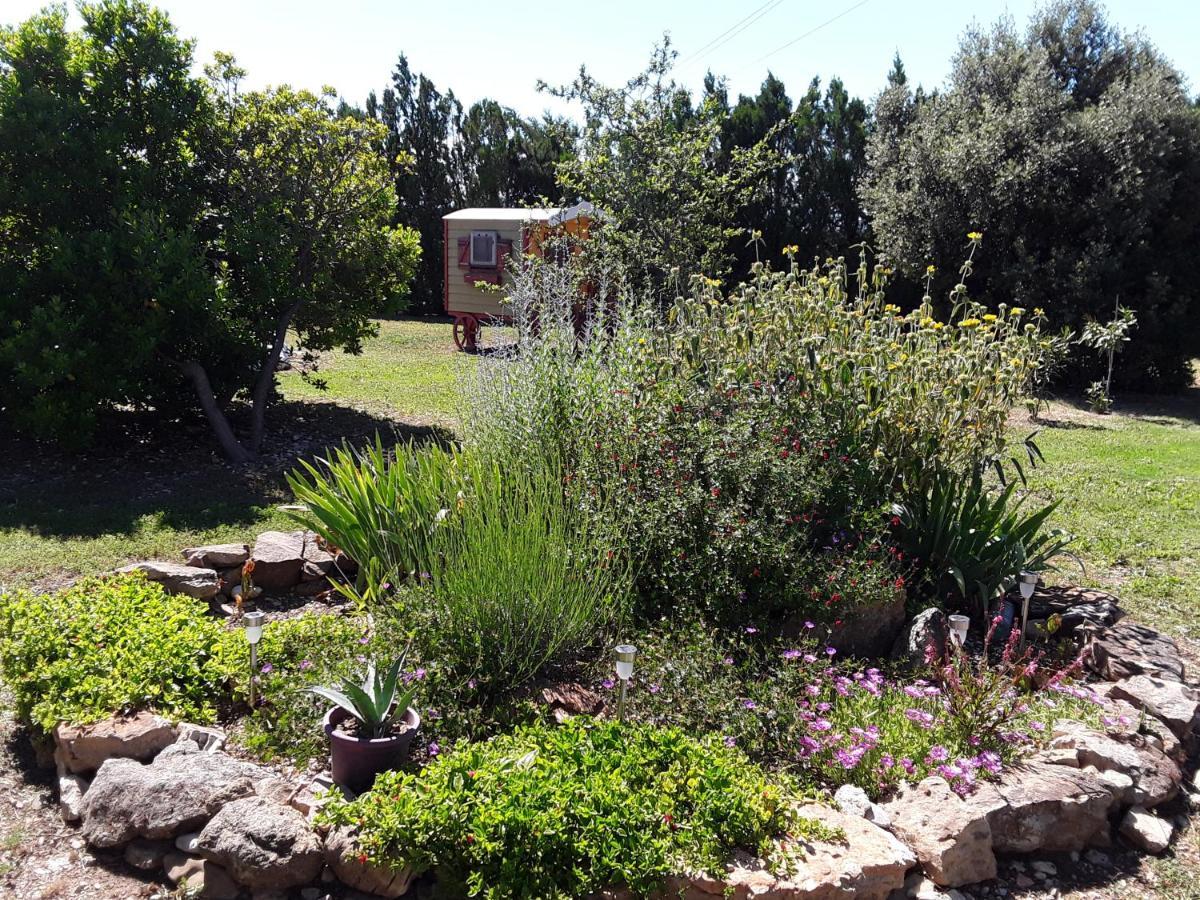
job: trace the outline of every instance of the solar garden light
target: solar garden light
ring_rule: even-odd
[[[956,642],[959,647],[964,646],[968,633],[970,620],[968,616],[955,614],[948,617],[951,638]]]
[[[625,705],[627,686],[628,682],[632,676],[637,647],[629,644],[623,644],[615,647],[614,653],[616,673],[620,681],[620,690],[618,706],[618,721],[624,721]]]
[[[258,611],[254,611],[243,614],[243,622],[245,633],[250,649],[250,667],[249,700],[251,708],[255,707],[256,699],[256,688],[255,681],[257,669],[257,646],[262,636],[265,617],[265,613]]]
[[[1038,580],[1037,573],[1030,571],[1021,571],[1018,582],[1019,590],[1022,600],[1022,612],[1021,647],[1023,650],[1026,640],[1026,632],[1030,601],[1035,590]]]

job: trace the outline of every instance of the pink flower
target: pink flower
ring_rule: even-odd
[[[615,683],[612,678],[607,678],[602,681],[602,685],[606,690],[610,690],[614,687]]]
[[[264,674],[270,674],[273,670],[273,665],[268,662],[262,665],[260,671]]]
[[[732,736],[725,736],[723,740],[724,745],[731,748],[736,745],[736,739]]]
[[[313,663],[307,659],[303,659],[299,664],[299,668],[301,671],[305,671],[313,667]]]
[[[661,690],[661,686],[656,683],[651,683],[648,687],[649,692],[652,694],[658,694]]]
[[[935,745],[929,749],[928,759],[935,762],[940,762],[945,761],[948,757],[948,752],[945,747],[939,745]]]

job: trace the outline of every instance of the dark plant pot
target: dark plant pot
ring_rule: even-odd
[[[335,706],[324,717],[324,729],[330,741],[332,777],[335,783],[358,794],[369,789],[379,773],[397,768],[408,759],[411,743],[420,725],[420,715],[410,706],[401,720],[409,726],[402,734],[374,739],[350,737],[338,731],[336,726],[350,717],[349,713]]]

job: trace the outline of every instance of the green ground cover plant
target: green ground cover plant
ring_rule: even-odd
[[[968,791],[976,781],[989,778],[1048,738],[1056,719],[1098,720],[1099,700],[1072,682],[1069,661],[1054,663],[1049,657],[1021,656],[1011,651],[997,663],[965,668],[961,655],[932,660],[929,667],[915,673],[887,673],[867,662],[838,661],[834,652],[814,636],[822,632],[815,624],[790,637],[771,636],[750,625],[734,631],[694,621],[683,623],[665,621],[637,635],[639,651],[636,676],[629,695],[629,716],[636,721],[718,736],[724,745],[739,748],[767,768],[787,772],[812,789],[854,783],[875,797],[886,793],[902,780],[915,781],[929,774],[941,774],[959,790]],[[602,660],[591,682],[602,694],[616,691],[607,660]],[[1025,678],[1025,673],[1035,661],[1041,665],[1041,679]]]
[[[208,614],[206,604],[188,597],[166,594],[161,587],[136,574],[84,579],[68,589],[54,593],[17,592],[0,596],[0,674],[13,693],[18,717],[46,733],[61,721],[80,724],[99,720],[113,713],[148,709],[173,719],[202,723],[212,721],[228,686],[219,659],[223,627]]]
[[[830,831],[789,812],[797,791],[786,778],[771,778],[736,750],[723,747],[717,739],[688,737],[681,729],[604,723],[580,717],[562,726],[536,726],[447,753],[418,773],[384,773],[371,791],[350,802],[334,798],[320,813],[324,824],[356,826],[358,847],[374,862],[397,867],[409,865],[419,872],[436,867],[441,883],[472,897],[578,898],[607,887],[624,885],[641,894],[659,887],[667,875],[680,871],[719,871],[737,847],[771,855],[770,838],[787,833],[832,838]]]

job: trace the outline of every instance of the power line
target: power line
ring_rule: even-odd
[[[831,18],[766,54],[749,64],[746,68],[756,65],[784,50],[788,49],[795,44],[837,21],[855,10],[865,5],[870,0],[860,0],[860,1]]]
[[[767,0],[767,1],[700,48],[692,53],[679,64],[681,68],[690,64],[697,59],[718,49],[740,34],[780,4],[784,0]]]

